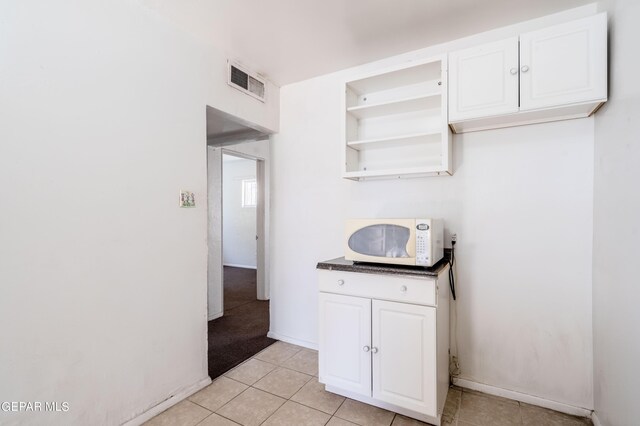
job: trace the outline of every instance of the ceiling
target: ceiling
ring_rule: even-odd
[[[590,3],[594,0],[137,0],[177,26],[223,51],[227,56],[253,68],[280,86],[412,50]]]

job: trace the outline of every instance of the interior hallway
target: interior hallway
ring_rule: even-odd
[[[274,343],[274,339],[266,337],[269,330],[269,301],[256,300],[257,285],[255,269],[249,269],[224,266],[224,316],[208,322],[208,366],[209,376],[214,379]]]

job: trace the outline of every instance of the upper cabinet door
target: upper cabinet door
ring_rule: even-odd
[[[513,113],[518,112],[518,38],[514,37],[500,41],[454,52],[449,55],[449,121],[454,122],[468,119]]]
[[[594,16],[524,34],[520,38],[520,110],[526,110],[598,100],[605,101],[607,96],[607,31],[606,12]]]

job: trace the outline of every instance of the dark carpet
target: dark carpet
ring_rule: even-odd
[[[269,302],[256,300],[256,270],[224,266],[224,316],[208,322],[208,364],[209,376],[213,379],[221,375],[275,342],[274,339],[266,337],[269,327]]]

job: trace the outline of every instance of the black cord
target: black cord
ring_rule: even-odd
[[[453,268],[455,260],[455,258],[454,249],[456,241],[452,241],[451,254],[451,256],[449,260],[450,269],[449,270],[449,276],[451,293],[454,301],[456,300],[455,284],[454,279],[454,275]]]

